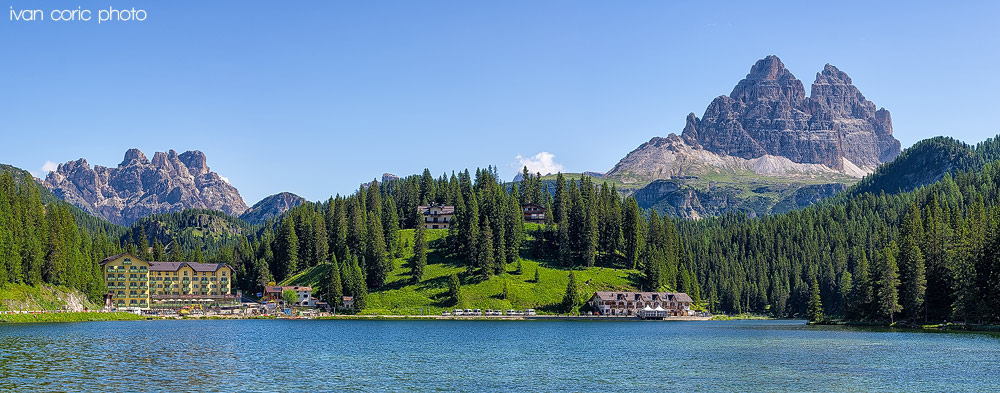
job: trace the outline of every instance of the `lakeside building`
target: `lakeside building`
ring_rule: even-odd
[[[317,306],[317,299],[312,296],[313,290],[311,287],[305,286],[265,286],[262,300],[266,300],[276,302],[284,302],[283,292],[287,290],[291,290],[296,292],[297,298],[296,302],[292,304],[293,306],[308,307],[313,307]]]
[[[105,296],[105,306],[123,309],[176,308],[196,304],[211,307],[237,304],[236,297],[231,294],[231,280],[234,279],[233,270],[229,265],[191,262],[164,262],[146,261],[129,253],[123,253],[106,258],[100,262],[102,273],[107,289]]]
[[[523,218],[524,222],[531,223],[536,223],[540,224],[545,222],[546,216],[546,209],[542,205],[535,203],[528,203],[522,206],[523,214]]]
[[[418,211],[424,218],[424,224],[426,229],[448,229],[450,224],[453,220],[455,210],[455,206],[448,206],[440,204],[432,204],[428,206],[418,206]]]
[[[694,315],[690,307],[693,301],[687,293],[655,292],[629,292],[597,291],[587,303],[601,315],[623,315],[630,316],[639,315],[643,310],[662,312],[664,316],[683,316]]]

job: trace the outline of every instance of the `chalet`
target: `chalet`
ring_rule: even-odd
[[[685,293],[655,292],[625,292],[597,291],[587,303],[601,315],[616,315],[637,316],[644,310],[652,310],[661,311],[667,316],[683,316],[694,315],[690,307],[693,302],[689,295]]]
[[[439,204],[432,204],[428,206],[418,206],[418,211],[423,217],[424,224],[426,229],[448,229],[451,222],[453,221],[455,210],[454,206],[447,206]]]
[[[533,223],[544,223],[546,218],[546,209],[542,205],[535,203],[528,203],[522,206],[523,212],[523,218],[524,222]]]
[[[354,297],[350,296],[343,296],[342,298],[342,302],[343,308],[348,309],[353,309],[355,305]]]
[[[291,305],[295,306],[306,307],[316,307],[316,299],[312,295],[313,288],[306,286],[265,286],[264,293],[262,299],[263,300],[278,302],[284,302],[283,293],[287,290],[292,290],[296,292],[297,297],[297,301]]]

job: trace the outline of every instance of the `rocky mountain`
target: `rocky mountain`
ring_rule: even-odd
[[[104,218],[113,223],[128,225],[140,218],[158,213],[173,212],[194,208],[216,210],[232,215],[239,215],[248,209],[237,189],[209,169],[205,155],[199,151],[190,151],[180,154],[173,151],[155,153],[151,161],[138,149],[130,149],[126,153],[123,161],[116,167],[112,168],[96,165],[91,167],[84,158],[60,164],[56,170],[48,174],[42,183],[58,197],[77,206],[91,214]]]
[[[304,198],[289,192],[281,192],[267,197],[255,204],[238,217],[250,224],[257,224],[265,222],[269,218],[276,217],[305,202]]]
[[[878,108],[864,97],[847,74],[828,64],[818,73],[807,97],[802,82],[793,75],[775,55],[758,61],[729,94],[714,98],[700,119],[693,113],[688,115],[682,133],[653,138],[628,154],[605,177],[620,183],[652,188],[636,191],[642,207],[653,207],[683,217],[693,218],[735,211],[758,215],[798,208],[843,190],[900,153],[900,143],[892,135],[891,117],[887,109]]]

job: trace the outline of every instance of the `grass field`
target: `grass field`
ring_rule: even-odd
[[[119,312],[113,313],[85,312],[68,312],[64,313],[49,313],[27,314],[0,314],[0,323],[29,323],[52,322],[72,322],[103,321],[139,320],[146,319],[144,317],[130,313]]]
[[[485,279],[481,277],[467,275],[464,262],[445,256],[441,250],[447,230],[427,230],[428,242],[431,249],[422,282],[411,285],[408,275],[408,259],[412,256],[413,230],[402,230],[399,238],[403,246],[403,256],[394,260],[394,267],[384,287],[377,290],[370,290],[368,305],[362,314],[381,314],[404,315],[435,314],[456,308],[505,309],[519,309],[534,308],[541,313],[556,313],[565,293],[570,271],[574,272],[579,285],[580,299],[586,299],[596,290],[634,290],[638,271],[597,267],[584,269],[564,270],[545,262],[526,259],[522,259],[522,274],[515,274],[516,264],[507,265],[505,274]],[[327,267],[321,265],[304,271],[282,282],[282,285],[317,285]],[[462,295],[460,304],[453,304],[446,296],[448,281],[451,274],[458,274],[462,285]],[[505,281],[509,287],[508,298],[504,299],[502,294]],[[539,271],[539,282],[534,282],[535,268]]]

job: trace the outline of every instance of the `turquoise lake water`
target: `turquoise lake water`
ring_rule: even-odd
[[[149,321],[0,325],[0,391],[225,391],[574,391],[597,392],[630,391],[817,391],[1000,392],[1000,336],[987,334],[868,331],[836,327],[809,327],[798,321],[639,322],[635,321],[424,321],[215,320],[209,321]]]

